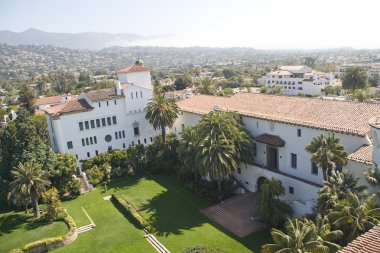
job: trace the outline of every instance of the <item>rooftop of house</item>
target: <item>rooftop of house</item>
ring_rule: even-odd
[[[349,160],[355,161],[360,163],[369,164],[369,165],[372,164],[373,160],[372,159],[373,149],[373,145],[364,145],[358,149],[354,152],[348,155],[347,158]]]
[[[376,225],[376,226],[365,233],[361,235],[338,252],[339,253],[379,253],[380,251],[380,224]]]
[[[85,93],[86,96],[92,101],[110,100],[115,99],[122,97],[122,95],[117,95],[115,88],[111,88],[107,89],[102,89],[90,91]]]
[[[380,129],[380,117],[375,117],[369,120],[371,121],[369,122],[371,126],[377,129]]]
[[[273,75],[278,75],[287,76],[291,76],[294,74],[290,72],[285,70],[275,70],[277,71],[273,71],[268,74]]]
[[[297,65],[293,66],[283,66],[279,67],[279,70],[291,71],[295,71],[300,70],[306,67],[307,66],[300,65]]]
[[[266,120],[290,124],[336,132],[355,135],[363,137],[369,132],[369,119],[380,115],[380,104],[348,102],[310,98],[262,94],[244,93],[240,93],[231,97],[225,97],[201,95],[194,96],[191,98],[177,102],[182,111],[198,114],[205,114],[211,111],[213,107],[217,106],[224,110],[237,112],[241,115]]]
[[[48,114],[52,116],[61,116],[59,115],[70,113],[87,111],[93,109],[93,107],[88,104],[85,99],[77,99],[79,100],[70,101],[54,106],[44,109],[44,111]]]
[[[130,73],[141,72],[145,72],[150,71],[150,69],[146,67],[145,67],[142,65],[136,64],[134,64],[119,70],[118,73]]]
[[[36,99],[34,105],[37,106],[51,104],[57,104],[61,103],[63,97],[69,97],[68,101],[69,100],[75,100],[77,99],[77,95],[73,95],[67,94],[68,95],[63,95],[47,97],[40,98]]]

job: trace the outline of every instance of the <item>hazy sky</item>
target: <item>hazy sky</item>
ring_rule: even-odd
[[[0,0],[0,30],[22,31],[31,27],[50,32],[69,32],[74,33],[90,31],[116,33],[128,32],[143,35],[158,35],[163,34],[172,35],[164,39],[137,42],[134,44],[172,46],[216,46],[220,47],[245,46],[265,49],[280,48],[326,48],[351,46],[357,48],[380,48],[380,0],[141,0],[50,0]]]

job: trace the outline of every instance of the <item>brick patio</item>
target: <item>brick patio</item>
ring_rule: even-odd
[[[230,198],[221,203],[212,206],[199,211],[203,214],[220,225],[224,227],[234,234],[240,237],[244,237],[260,229],[265,226],[265,224],[257,220],[259,215],[258,206],[257,207],[258,197],[259,193],[245,193],[247,194],[238,195]]]

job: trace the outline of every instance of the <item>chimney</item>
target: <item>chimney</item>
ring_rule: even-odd
[[[116,94],[119,95],[117,96],[122,95],[121,88],[121,84],[119,80],[116,80]]]

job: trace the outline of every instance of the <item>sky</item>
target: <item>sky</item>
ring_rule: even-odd
[[[30,28],[34,28],[49,32],[60,32],[77,33],[84,32],[131,33],[148,36],[153,35],[167,35],[163,38],[137,41],[132,43],[140,45],[175,46],[183,47],[194,46],[229,47],[252,47],[260,49],[311,49],[349,47],[360,48],[380,48],[380,0],[198,0],[50,0],[0,0],[0,30],[8,30],[20,32]]]

